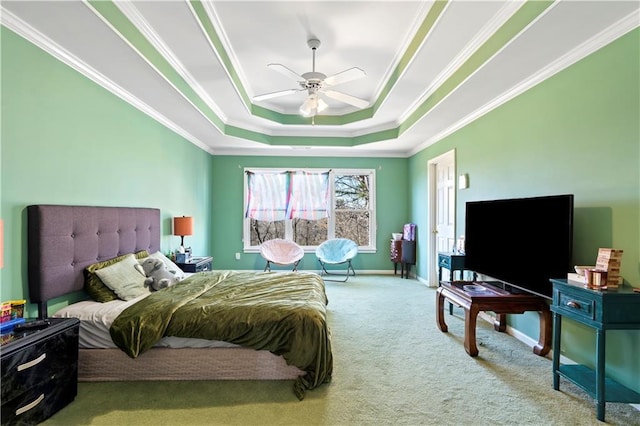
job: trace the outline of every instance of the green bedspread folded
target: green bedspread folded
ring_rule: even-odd
[[[317,274],[305,272],[269,272],[211,271],[196,274],[173,286],[154,293],[123,311],[112,324],[110,331],[113,340],[117,346],[133,358],[149,349],[164,336],[189,337],[225,341],[260,350],[267,350],[284,357],[287,363],[303,370],[306,374],[297,378],[294,384],[294,391],[299,399],[303,399],[305,389],[312,389],[331,380],[333,364],[330,335],[326,319],[326,308],[327,300],[323,281]]]

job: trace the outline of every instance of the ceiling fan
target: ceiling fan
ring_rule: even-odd
[[[312,71],[300,75],[283,65],[275,63],[266,65],[271,69],[296,80],[300,87],[260,95],[253,97],[253,101],[259,101],[287,95],[302,91],[307,91],[308,96],[300,108],[300,113],[306,117],[313,117],[327,108],[328,104],[320,97],[320,93],[328,97],[363,109],[369,105],[368,101],[334,90],[328,90],[328,87],[333,86],[365,77],[366,73],[362,69],[355,67],[348,69],[328,77],[326,75],[315,70],[315,57],[316,51],[321,43],[318,39],[312,38],[307,41],[307,45],[312,49]]]

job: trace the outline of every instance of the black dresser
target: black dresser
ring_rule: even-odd
[[[3,343],[0,349],[1,367],[1,425],[30,424],[37,424],[48,418],[74,400],[77,393],[77,376],[78,354],[79,319],[50,318],[51,325],[44,329],[3,335]]]

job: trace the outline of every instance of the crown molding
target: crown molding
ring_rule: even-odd
[[[98,71],[84,62],[67,50],[26,23],[9,11],[0,6],[0,14],[2,25],[6,27],[79,73],[150,117],[203,150],[210,152],[210,148],[197,138],[144,102],[120,86],[116,84]]]
[[[439,133],[410,151],[408,155],[414,155],[429,146],[450,135],[498,107],[518,96],[542,82],[602,48],[640,26],[637,13],[633,12],[591,38],[552,63],[527,79],[490,101]]]

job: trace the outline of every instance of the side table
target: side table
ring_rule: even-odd
[[[401,267],[401,278],[409,278],[411,266],[416,264],[416,241],[412,240],[391,240],[390,253],[390,259],[394,264],[394,276],[397,272],[397,264],[400,263]]]
[[[611,379],[606,378],[605,371],[606,348],[605,341],[607,330],[640,330],[640,294],[633,291],[631,287],[623,286],[614,290],[596,290],[585,288],[583,283],[575,283],[566,279],[551,279],[553,286],[553,302],[551,308],[553,315],[553,388],[559,391],[560,376],[576,384],[596,400],[598,420],[605,421],[605,402],[640,403],[640,394]],[[596,330],[595,370],[583,365],[560,365],[562,316],[592,328]]]
[[[438,252],[438,278],[439,282],[442,282],[442,269],[444,268],[450,270],[450,281],[455,281],[455,271],[459,271],[460,280],[464,280],[465,260],[465,255],[460,253],[446,252]],[[449,313],[453,314],[453,304],[449,303]],[[473,281],[475,281],[477,277],[475,271],[473,274]]]
[[[545,356],[551,350],[551,312],[545,299],[531,294],[517,293],[511,293],[487,282],[471,282],[459,281],[451,282],[443,281],[436,291],[436,321],[439,329],[443,332],[447,332],[448,328],[444,318],[444,299],[464,308],[465,314],[464,339],[464,346],[467,353],[472,357],[477,356],[479,352],[476,343],[476,325],[477,317],[480,311],[491,311],[497,314],[494,324],[494,330],[503,332],[507,328],[503,320],[505,314],[521,314],[527,311],[538,311],[540,318],[540,331],[539,340],[533,349],[534,354]],[[480,290],[472,291],[465,290],[465,285],[475,285]]]

